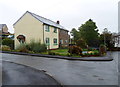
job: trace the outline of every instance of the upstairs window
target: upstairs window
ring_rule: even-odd
[[[49,27],[50,29],[49,25],[45,25],[45,30],[46,32],[50,32],[50,30]]]
[[[54,33],[57,33],[57,29],[58,28],[54,27]]]

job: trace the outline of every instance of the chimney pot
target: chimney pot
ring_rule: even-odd
[[[55,22],[58,24],[60,24],[60,21]]]

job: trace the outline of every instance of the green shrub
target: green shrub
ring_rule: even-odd
[[[19,50],[19,52],[23,52],[32,53],[37,53],[46,52],[47,50],[47,48],[45,44],[41,44],[40,42],[35,42],[33,39],[30,43],[24,44],[20,44],[17,48],[16,50]]]
[[[82,55],[82,48],[81,48],[77,46],[70,46],[68,52],[71,54]]]
[[[71,54],[69,53],[66,54],[68,55],[66,56],[71,57]]]
[[[100,55],[105,55],[106,53],[106,46],[104,45],[100,45],[99,50]]]
[[[94,55],[94,53],[89,53],[89,55]]]
[[[2,40],[2,45],[7,45],[8,46],[12,49],[14,49],[14,40],[8,39],[10,38],[6,38]]]
[[[81,39],[79,39],[76,41],[76,45],[81,47],[82,48],[87,48],[87,44],[86,44],[85,40]]]
[[[99,53],[97,52],[95,52],[94,55],[99,55]]]
[[[89,56],[91,54],[87,53],[84,53],[85,56]]]
[[[26,46],[25,44],[20,44],[17,48],[16,50],[18,50],[18,52],[23,52],[28,53],[29,51]]]
[[[35,42],[34,40],[32,41],[28,44],[26,44],[26,48],[30,51],[34,51],[32,52],[38,53],[47,51],[47,48],[45,44],[41,44],[40,42]]]
[[[2,47],[1,45],[2,51],[11,51],[10,47],[6,45],[2,45]]]
[[[91,49],[89,46],[88,51],[92,51],[92,47]]]

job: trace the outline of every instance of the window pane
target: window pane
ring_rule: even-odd
[[[53,41],[53,43],[57,45],[57,40],[56,37]]]
[[[65,40],[65,43],[67,43],[67,40]]]
[[[54,27],[54,33],[57,33],[57,29],[58,28]]]
[[[46,43],[49,43],[49,38],[46,38]]]
[[[60,40],[60,44],[63,44],[63,40]]]
[[[45,31],[49,32],[49,26],[47,25],[45,25]]]

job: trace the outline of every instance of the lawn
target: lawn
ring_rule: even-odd
[[[41,53],[43,54],[54,55],[67,56],[69,55],[68,50],[69,49],[58,49],[54,50],[51,50],[47,52]],[[87,49],[84,50],[83,48],[83,56],[88,55],[96,55],[93,53],[97,53],[98,55],[99,51],[97,50],[88,51]],[[73,57],[80,57],[82,56],[76,55],[70,55]]]
[[[61,54],[66,54],[67,56],[68,52],[68,49],[58,49],[56,50],[51,50],[51,52],[53,52]]]

